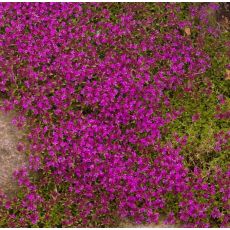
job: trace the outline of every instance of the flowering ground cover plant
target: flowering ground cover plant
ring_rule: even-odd
[[[25,148],[24,143],[19,144],[18,149],[29,155],[29,164],[16,171],[14,175],[20,187],[16,197],[10,199],[2,191],[0,201],[0,227],[116,227],[121,222],[127,220],[135,224],[158,223],[161,218],[168,224],[190,227],[228,227],[230,222],[229,205],[230,192],[229,179],[229,80],[225,80],[224,74],[229,68],[229,31],[226,31],[213,19],[219,4],[202,4],[122,3],[0,3],[0,89],[4,111],[15,110],[18,115],[13,122],[18,128],[27,127],[30,149]]]

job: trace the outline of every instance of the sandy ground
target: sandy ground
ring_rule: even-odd
[[[9,196],[13,195],[16,191],[17,185],[16,181],[13,179],[13,172],[17,169],[21,167],[26,161],[26,155],[21,152],[17,151],[17,145],[19,141],[22,137],[23,136],[23,132],[18,130],[18,129],[11,124],[11,121],[15,113],[11,112],[6,114],[0,111],[0,190],[4,191],[8,196]]]
[[[165,225],[163,223],[161,224],[153,225],[155,224],[146,225],[135,225],[127,224],[123,224],[119,227],[124,228],[178,228],[177,226],[173,226]]]
[[[153,224],[139,225],[135,225],[128,222],[125,222],[121,223],[119,227],[122,228],[178,228],[181,226],[177,225],[168,225],[164,224],[162,220],[160,220],[158,224],[154,224],[153,222]]]

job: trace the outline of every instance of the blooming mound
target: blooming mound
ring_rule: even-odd
[[[137,3],[133,4],[77,3],[0,3],[0,92],[4,102],[3,110],[16,110],[19,115],[15,123],[20,127],[25,123],[29,128],[28,140],[30,144],[29,165],[14,172],[21,189],[16,197],[10,200],[1,194],[0,226],[21,227],[90,227],[117,226],[121,221],[128,220],[135,224],[156,223],[163,217],[166,224],[179,224],[190,227],[227,226],[229,222],[229,171],[227,157],[229,132],[227,131],[229,114],[227,93],[223,90],[213,90],[214,75],[212,54],[208,51],[205,43],[208,39],[214,47],[215,41],[221,32],[209,19],[219,6],[215,4],[159,4]],[[199,130],[197,124],[206,118],[208,127],[218,127],[208,136],[204,133],[196,147],[193,144]],[[214,144],[207,147],[203,143],[209,144],[211,139]],[[226,58],[218,66],[226,64]],[[198,107],[201,100],[204,106]],[[214,108],[208,110],[210,103]]]

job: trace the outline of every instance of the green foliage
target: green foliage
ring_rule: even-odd
[[[227,131],[229,128],[229,120],[215,119],[216,109],[219,103],[216,97],[221,94],[225,96],[226,100],[226,104],[221,106],[221,111],[228,111],[230,108],[230,102],[229,98],[230,94],[230,80],[225,80],[226,69],[226,65],[229,64],[229,49],[226,45],[227,41],[229,41],[230,35],[228,31],[222,31],[218,37],[211,36],[207,34],[203,37],[203,49],[206,51],[210,58],[211,66],[207,72],[197,80],[196,88],[193,88],[193,93],[182,94],[182,91],[178,90],[174,92],[169,92],[169,96],[173,106],[177,108],[183,107],[185,112],[167,127],[168,133],[165,138],[166,141],[171,139],[172,135],[176,132],[179,136],[188,135],[188,142],[182,153],[185,158],[185,165],[190,168],[194,168],[196,166],[201,167],[205,172],[220,165],[224,168],[229,164],[227,150],[223,150],[219,152],[214,151],[215,141],[215,134],[221,131]],[[178,14],[181,19],[188,19],[188,6],[192,4],[184,3],[180,3],[181,10]],[[200,117],[197,121],[193,122],[191,117],[195,114],[199,114]],[[204,93],[205,89],[209,87],[210,82],[211,93],[208,94]],[[210,19],[212,24],[218,23],[213,15]],[[194,41],[194,45],[196,45],[196,37],[190,36]]]

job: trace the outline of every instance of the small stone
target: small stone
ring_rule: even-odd
[[[186,35],[189,36],[191,35],[191,31],[189,27],[185,27],[184,32],[185,30]]]
[[[225,80],[230,80],[230,70],[228,69],[226,69]]]

